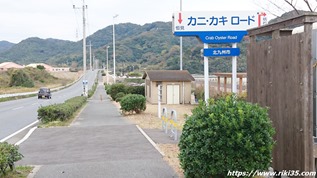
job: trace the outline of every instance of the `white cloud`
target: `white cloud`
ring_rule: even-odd
[[[77,41],[82,37],[81,33],[76,39],[76,30],[82,33],[82,9],[73,10],[73,4],[80,8],[82,7],[83,0],[58,0],[50,1],[28,0],[2,0],[0,3],[0,21],[1,25],[0,32],[0,40],[5,40],[13,42],[18,42],[29,37],[52,38]],[[93,33],[98,30],[107,26],[112,25],[113,21],[113,15],[120,14],[116,19],[116,23],[121,23],[128,22],[140,24],[150,23],[156,21],[171,21],[173,12],[179,10],[180,0],[133,0],[109,0],[105,1],[95,0],[84,0],[88,6],[87,13],[88,27],[87,32]],[[183,11],[223,11],[262,10],[253,4],[253,0],[183,0]]]

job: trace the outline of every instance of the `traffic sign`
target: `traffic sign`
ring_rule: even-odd
[[[198,36],[203,43],[207,43],[211,44],[216,43],[236,43],[241,41],[243,37],[247,34],[247,29],[254,28],[259,26],[266,22],[265,17],[266,14],[253,11],[249,12],[245,11],[232,11],[228,12],[178,12],[174,13],[173,18],[173,32],[175,36]]]
[[[197,31],[193,32],[175,32],[174,35],[177,36],[196,36],[204,43],[210,44],[229,43],[236,43],[240,42],[247,33],[247,31],[220,31],[202,32]]]
[[[235,56],[239,56],[240,54],[240,48],[206,48],[208,49],[204,49],[204,56],[211,57],[222,57]]]

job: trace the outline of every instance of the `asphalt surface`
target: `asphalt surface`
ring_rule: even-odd
[[[16,165],[35,165],[40,166],[34,177],[39,178],[57,178],[62,177],[73,178],[91,178],[95,177],[106,178],[165,178],[178,177],[171,167],[169,167],[160,154],[139,131],[136,126],[120,116],[118,110],[107,97],[103,85],[99,85],[96,92],[93,97],[89,100],[87,105],[70,127],[56,128],[48,128],[36,129],[29,139],[28,139],[20,145],[20,151],[24,156],[23,160],[19,161]]]
[[[66,100],[73,97],[81,95],[83,90],[82,87],[82,80],[79,80],[78,82],[69,87],[62,90],[58,91],[52,93],[52,99],[38,99],[37,96],[23,99],[15,100],[4,102],[0,102],[0,140],[5,141],[7,140],[2,140],[21,129],[34,122],[37,121],[37,111],[39,107],[53,104],[58,103],[62,103]],[[86,79],[89,81],[89,87],[90,89],[95,80],[97,75],[97,70],[93,71],[87,71]]]

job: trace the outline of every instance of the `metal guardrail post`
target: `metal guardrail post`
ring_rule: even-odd
[[[168,119],[167,112],[167,108],[165,107],[163,107],[162,112],[161,118],[162,120],[162,130],[164,130],[164,131],[167,135],[167,133],[168,127],[167,129],[168,125],[167,123]]]
[[[175,110],[172,110],[171,113],[171,118],[170,122],[171,130],[171,135],[172,139],[174,137],[175,142],[176,141],[178,137],[177,128],[177,114]]]

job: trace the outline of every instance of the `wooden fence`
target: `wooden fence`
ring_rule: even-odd
[[[249,30],[250,43],[248,47],[247,60],[247,68],[248,82],[247,86],[248,96],[248,101],[269,107],[269,115],[276,130],[275,138],[276,142],[273,153],[273,169],[280,171],[285,170],[314,171],[313,140],[313,70],[312,47],[312,23],[317,21],[317,15],[314,13],[301,16],[281,22]],[[288,27],[292,27],[304,24],[304,33],[301,33],[292,35],[291,30],[280,30]]]

